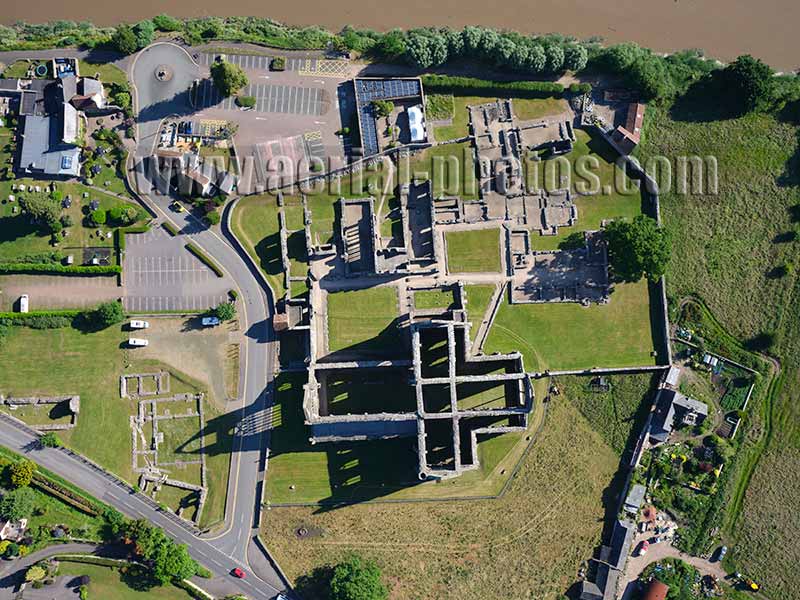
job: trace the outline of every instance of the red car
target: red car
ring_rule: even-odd
[[[241,569],[237,567],[232,570],[232,575],[237,578],[244,579],[246,575],[244,571]]]

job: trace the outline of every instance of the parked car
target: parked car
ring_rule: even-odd
[[[643,540],[640,545],[639,548],[638,552],[638,556],[642,556],[646,554],[649,548],[650,543],[647,540]]]
[[[727,546],[723,545],[719,549],[717,553],[717,561],[719,562],[723,560],[727,553]]]
[[[176,201],[174,201],[171,205],[172,210],[173,210],[180,213],[182,212],[186,212],[184,207],[180,202]]]
[[[134,347],[145,347],[149,345],[149,341],[145,339],[139,338],[129,338],[128,342],[129,346]]]
[[[145,329],[149,328],[149,322],[141,320],[131,320],[130,324],[130,328],[133,329]]]
[[[19,313],[29,313],[29,296],[26,294],[22,294],[19,300]]]
[[[209,317],[202,317],[202,326],[207,327],[218,326],[221,322],[219,318],[213,316]]]
[[[242,579],[244,579],[246,576],[245,572],[241,569],[237,567],[232,570],[231,574],[235,577]]]

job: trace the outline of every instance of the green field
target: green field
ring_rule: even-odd
[[[120,348],[130,334],[116,326],[97,332],[87,333],[69,327],[46,330],[36,330],[23,327],[13,327],[4,342],[0,358],[0,387],[5,395],[34,395],[79,394],[81,399],[81,408],[76,427],[58,435],[66,444],[130,482],[136,481],[131,466],[131,442],[129,416],[137,410],[133,400],[119,398],[119,376],[126,371],[135,373],[140,368],[166,367],[158,363],[135,363],[131,351]],[[210,404],[207,408],[207,432],[203,443],[208,448],[209,496],[202,522],[209,524],[220,520],[224,513],[229,458],[230,438],[227,433],[230,423],[227,418],[218,416]],[[171,393],[196,390],[195,384],[172,369]],[[197,432],[196,421],[193,432],[183,431],[184,439]],[[103,434],[103,443],[98,445],[98,436]],[[176,439],[172,453],[181,442]]]
[[[655,347],[647,282],[641,281],[634,284],[615,284],[608,304],[584,307],[576,303],[534,304],[522,304],[512,305],[504,300],[489,333],[484,349],[486,353],[518,350],[523,354],[527,371],[587,369],[594,367],[619,367],[655,365],[657,360],[651,355]]]
[[[59,575],[76,576],[87,575],[91,578],[88,587],[89,599],[112,598],[119,600],[182,600],[192,598],[186,591],[171,585],[160,586],[149,584],[148,579],[143,573],[136,573],[136,569],[126,569],[125,573],[120,569],[70,561],[60,561]]]
[[[502,231],[496,228],[484,229],[458,231],[448,231],[445,235],[445,240],[447,251],[448,273],[456,273],[489,272],[499,273],[502,267],[501,260],[501,247],[500,238]]]
[[[601,499],[617,470],[618,456],[569,402],[553,402],[550,406],[545,427],[523,461],[520,470],[504,495],[498,499],[451,502],[359,504],[324,511],[316,507],[273,507],[263,537],[289,578],[300,584],[298,591],[311,598],[322,597],[320,589],[304,578],[317,567],[336,563],[349,552],[376,559],[394,598],[455,598],[466,599],[535,597],[539,600],[560,600],[574,581],[579,566],[599,543],[606,510]],[[422,484],[404,491],[445,495],[470,481],[472,495],[481,489],[479,474],[472,472],[448,482]],[[501,456],[520,440],[524,448],[526,438],[502,436],[490,440],[498,445],[481,452],[481,461],[489,462]],[[308,475],[313,467],[323,477],[330,472],[322,458],[295,462],[297,476]],[[298,539],[295,532],[301,527],[325,533]],[[381,468],[391,470],[407,455],[402,451]],[[498,563],[509,573],[522,573],[526,576],[497,577]],[[393,498],[404,496],[387,493],[389,484],[375,496]],[[351,469],[354,479],[362,475],[355,460]],[[281,481],[282,497],[292,494],[285,491],[290,480]],[[282,457],[271,459],[271,472]],[[514,463],[505,462],[503,468],[509,473]],[[285,467],[293,458],[285,455]],[[322,454],[314,446],[313,455]]]
[[[233,232],[259,266],[266,276],[272,289],[276,295],[276,300],[282,298],[285,294],[285,286],[282,268],[280,244],[277,201],[274,195],[268,194],[240,198],[232,216],[231,223]]]
[[[701,297],[724,328],[750,348],[764,348],[758,337],[770,333],[775,341],[768,351],[781,360],[782,377],[772,387],[758,386],[752,398],[737,460],[731,469],[721,506],[722,539],[731,547],[725,567],[751,575],[761,584],[763,594],[770,599],[788,598],[797,592],[792,574],[797,557],[794,541],[800,533],[800,524],[784,516],[800,511],[795,483],[800,473],[800,410],[796,401],[800,388],[800,335],[798,277],[796,269],[781,278],[770,275],[777,266],[798,262],[800,249],[793,234],[800,217],[798,186],[800,129],[790,121],[760,114],[714,121],[682,120],[662,110],[648,108],[644,141],[636,151],[640,161],[652,156],[715,156],[720,190],[715,194],[710,190],[680,195],[674,189],[661,195],[662,217],[673,235],[674,255],[667,274],[670,292],[676,299],[692,293]]]
[[[397,288],[390,286],[358,290],[329,293],[327,297],[327,313],[329,337],[329,349],[331,353],[343,351],[371,357],[394,355],[402,351],[402,346],[398,347],[401,335],[397,329],[398,309]]]
[[[27,179],[0,182],[0,252],[0,262],[12,262],[21,257],[51,252],[58,249],[67,255],[71,251],[76,254],[84,247],[114,247],[114,235],[109,238],[104,234],[116,228],[109,225],[98,227],[85,225],[84,209],[88,209],[89,201],[99,200],[101,210],[107,210],[119,206],[131,206],[141,211],[138,205],[75,183],[58,183],[57,187],[65,196],[70,195],[72,199],[72,207],[62,210],[62,215],[69,215],[74,225],[66,228],[67,234],[57,249],[50,243],[50,234],[42,234],[36,226],[31,224],[27,217],[20,213],[18,200],[13,203],[7,201],[9,194],[18,198],[23,195],[48,195],[44,188],[51,183]],[[11,185],[16,184],[40,186],[42,192],[11,192]],[[76,264],[80,264],[81,258],[79,254],[75,256]],[[84,192],[90,193],[88,198],[81,197]],[[102,230],[103,236],[97,235],[97,229]],[[17,212],[12,214],[12,207],[16,207]],[[115,262],[116,257],[111,253]]]

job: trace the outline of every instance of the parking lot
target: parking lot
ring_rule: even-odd
[[[257,112],[286,113],[291,114],[320,116],[330,109],[330,95],[324,88],[269,84],[250,84],[240,92],[242,96],[253,96],[257,100],[253,110]],[[198,110],[217,108],[228,110],[233,110],[237,108],[233,97],[223,98],[209,79],[201,81],[197,94],[197,106]]]
[[[219,278],[207,267],[183,247],[183,243],[157,227],[144,234],[128,235],[126,241],[126,254],[124,264],[126,294],[124,300],[126,310],[138,312],[178,311],[182,310],[195,311],[211,308],[226,300],[230,285],[226,278]]]
[[[352,67],[350,62],[342,60],[334,60],[314,58],[287,57],[285,61],[285,70],[294,71],[301,75],[310,76],[347,78],[352,75],[351,71]],[[226,61],[237,65],[246,70],[261,71],[269,71],[271,62],[274,56],[262,55],[226,54]],[[202,53],[197,57],[200,65],[208,67],[214,62],[219,54],[213,53]]]

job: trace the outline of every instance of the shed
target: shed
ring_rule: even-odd
[[[669,589],[669,586],[660,581],[653,579],[650,583],[642,600],[666,600]]]

